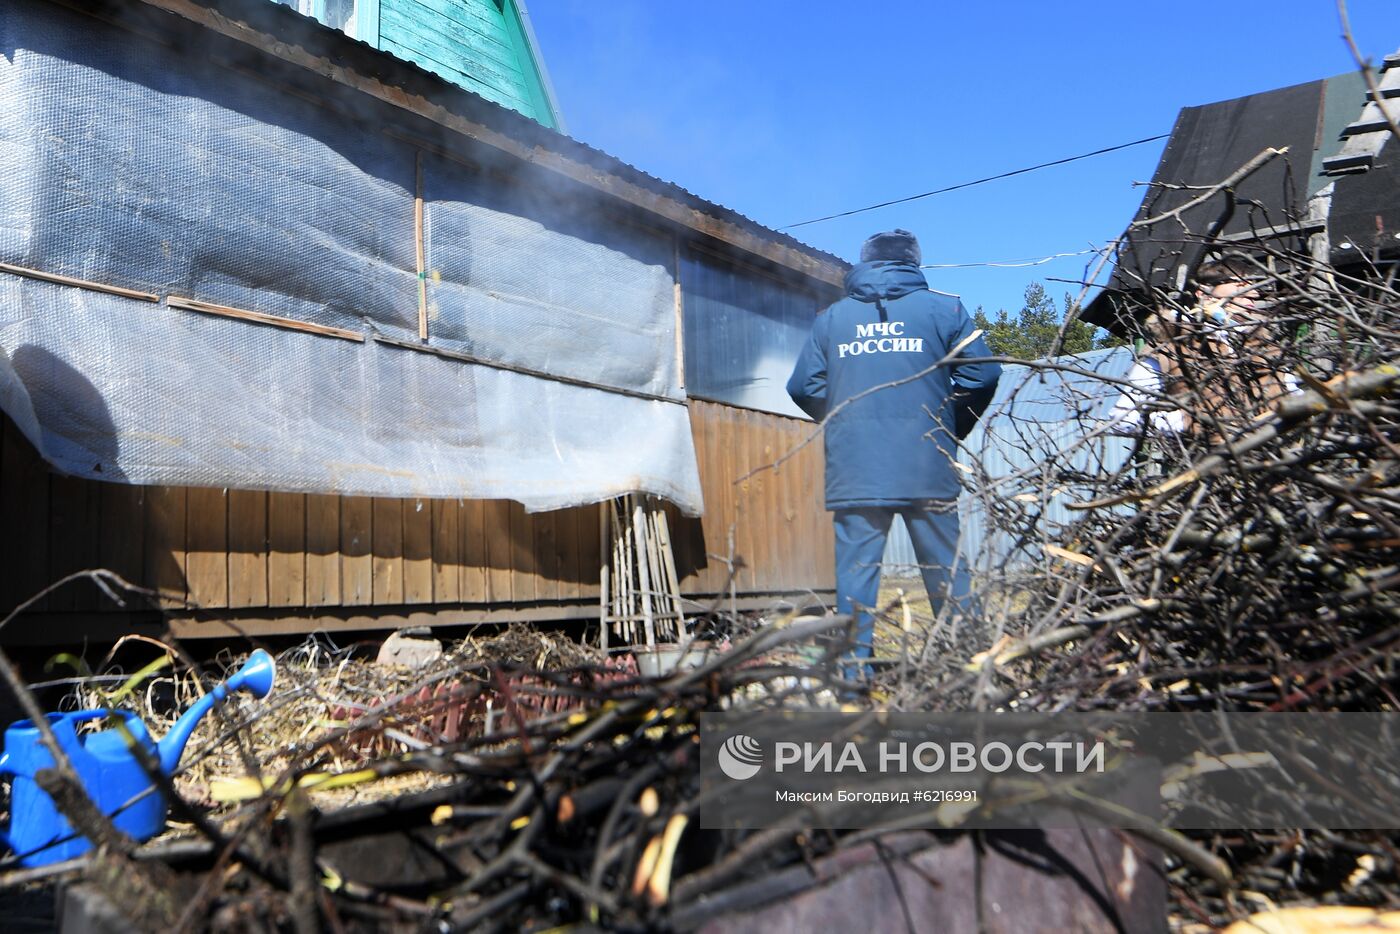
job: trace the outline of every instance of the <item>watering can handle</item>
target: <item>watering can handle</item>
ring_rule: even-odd
[[[89,710],[76,711],[67,715],[67,719],[73,723],[82,722],[95,719],[101,719],[113,714],[114,711],[107,709],[87,709]]]

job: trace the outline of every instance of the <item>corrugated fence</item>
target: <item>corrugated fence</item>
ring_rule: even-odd
[[[1039,542],[1058,539],[1078,518],[1066,506],[1088,492],[1088,477],[1101,477],[1124,469],[1133,448],[1133,438],[1111,431],[1112,409],[1122,394],[1120,384],[1106,381],[1127,379],[1135,358],[1128,347],[1116,347],[1047,361],[1063,370],[1011,365],[1005,368],[995,397],[975,430],[962,444],[959,460],[971,489],[959,505],[962,522],[962,552],[976,573],[989,573],[1039,556]],[[914,549],[901,521],[895,521],[883,559],[889,574],[916,573]],[[988,521],[991,508],[1015,516],[1015,525],[1033,532],[1028,536],[1010,534]]]

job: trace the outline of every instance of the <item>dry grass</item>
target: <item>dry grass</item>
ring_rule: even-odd
[[[521,626],[487,638],[465,638],[446,645],[443,656],[418,669],[386,665],[333,648],[313,638],[277,656],[277,677],[272,693],[262,701],[240,692],[203,719],[191,737],[174,781],[177,789],[189,802],[214,808],[215,815],[232,809],[228,796],[245,797],[280,777],[295,762],[304,761],[304,751],[360,714],[413,693],[426,682],[476,677],[462,669],[483,662],[549,672],[601,662],[601,654],[572,640]],[[220,657],[204,677],[179,662],[149,678],[115,705],[138,713],[156,739],[165,736],[180,716],[208,688],[239,669],[247,655]],[[318,776],[345,776],[365,767],[370,761],[412,751],[425,726],[410,707],[404,718],[386,717],[381,728],[317,751],[314,772]],[[326,810],[450,784],[453,778],[425,772],[385,776],[310,790],[314,805]],[[69,707],[113,707],[111,693],[89,688],[76,691]]]

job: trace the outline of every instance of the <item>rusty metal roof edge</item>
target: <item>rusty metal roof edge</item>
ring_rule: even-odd
[[[671,222],[819,281],[841,286],[849,262],[764,226],[737,211],[709,201],[676,184],[653,176],[603,151],[541,125],[534,120],[270,0],[43,0],[85,13],[139,33],[155,26],[169,33],[171,22],[157,23],[148,13],[178,18],[392,105],[530,164],[549,169]]]

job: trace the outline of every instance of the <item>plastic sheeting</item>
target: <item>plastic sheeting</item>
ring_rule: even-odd
[[[686,309],[685,360],[687,392],[693,396],[799,418],[807,418],[786,393],[786,383],[809,336],[819,303],[815,293],[792,287],[760,273],[747,271],[708,255],[691,252],[683,256],[681,279]]]
[[[681,400],[675,345],[674,246],[671,238],[647,228],[620,224],[587,201],[572,199],[557,190],[501,185],[500,180],[453,161],[424,158],[423,175],[429,276],[430,328],[435,344],[451,350]]]
[[[51,464],[77,476],[144,484],[222,486],[359,495],[510,498],[536,510],[581,504],[629,491],[654,492],[697,514],[702,504],[687,411],[677,372],[671,241],[606,216],[569,190],[531,191],[418,152],[377,130],[368,98],[359,124],[264,82],[40,3],[0,11],[0,261],[82,279],[342,328],[371,338],[359,343],[197,313],[0,273],[0,403]],[[425,202],[430,346],[484,361],[475,364],[377,343],[374,336],[416,344],[419,336],[413,200],[420,190]],[[503,369],[490,363],[599,384],[591,388]]]

